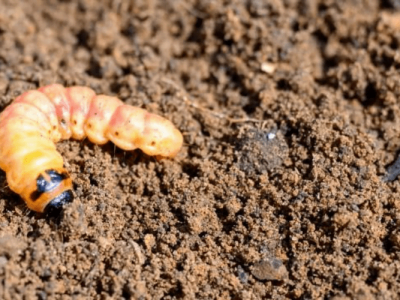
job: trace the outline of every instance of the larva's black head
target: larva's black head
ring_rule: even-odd
[[[45,172],[47,176],[46,175],[47,178],[41,174],[38,177],[36,181],[36,189],[31,195],[32,202],[33,201],[35,201],[41,196],[45,193],[48,193],[54,190],[59,187],[62,182],[69,177],[68,173],[60,173],[54,170],[46,170]]]
[[[68,173],[65,169],[61,168],[59,169],[49,169],[42,172],[38,175],[34,184],[30,185],[27,191],[29,196],[24,198],[29,208],[38,212],[46,213],[46,215],[55,216],[59,215],[64,205],[73,201],[72,186],[72,181]]]
[[[47,216],[52,217],[59,217],[61,214],[65,205],[72,202],[73,200],[73,194],[71,190],[67,190],[62,193],[50,201],[45,208],[44,212]]]

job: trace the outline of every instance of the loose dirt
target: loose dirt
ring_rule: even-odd
[[[0,2],[0,109],[24,91],[55,82],[65,85],[86,85],[101,93],[118,96],[124,101],[168,118],[184,133],[185,145],[176,159],[158,161],[138,151],[124,152],[110,144],[100,147],[85,141],[65,141],[58,145],[74,181],[75,202],[66,208],[63,220],[53,220],[29,211],[19,197],[8,189],[4,173],[0,173],[0,299],[384,299],[397,299],[400,292],[400,180],[385,171],[396,159],[400,149],[400,0],[315,1],[291,0],[280,1],[140,0],[136,1],[54,0],[4,1]]]

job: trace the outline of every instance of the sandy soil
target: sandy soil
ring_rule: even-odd
[[[400,292],[400,183],[395,174],[386,174],[388,166],[396,160],[400,147],[400,0],[319,1],[315,0],[237,0],[227,1],[193,0],[155,1],[36,0],[24,1],[2,0],[0,4],[0,109],[24,91],[55,82],[65,85],[86,85],[101,93],[116,95],[126,102],[165,116],[183,132],[186,144],[176,159],[159,161],[138,151],[126,153],[109,144],[101,147],[86,142],[68,141],[58,144],[73,178],[76,201],[66,208],[62,221],[53,220],[29,211],[20,198],[8,189],[4,173],[0,173],[0,299],[208,299],[397,299]]]

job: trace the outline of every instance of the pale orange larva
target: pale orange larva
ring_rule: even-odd
[[[183,142],[182,134],[170,121],[143,109],[127,105],[117,98],[103,95],[96,95],[92,89],[78,86],[66,88],[58,84],[52,84],[38,89],[28,91],[15,99],[0,115],[0,168],[6,172],[7,181],[10,189],[20,195],[31,210],[56,215],[60,212],[65,204],[73,201],[72,186],[72,181],[67,171],[63,166],[63,157],[56,151],[55,143],[61,140],[72,138],[81,140],[87,137],[91,142],[102,145],[110,141],[123,150],[133,150],[139,148],[146,154],[159,157],[174,158],[179,151]]]

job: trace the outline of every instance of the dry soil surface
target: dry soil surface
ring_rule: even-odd
[[[158,161],[138,151],[124,152],[110,144],[100,147],[85,141],[67,141],[57,144],[74,181],[75,202],[67,207],[62,220],[55,220],[29,211],[19,197],[8,189],[4,172],[0,173],[0,298],[6,299],[397,299],[400,292],[400,181],[396,177],[397,168],[387,169],[396,160],[400,147],[400,0],[394,0],[281,0],[219,0],[135,0],[36,0],[24,1],[2,0],[0,4],[0,108],[4,108],[21,92],[55,82],[68,86],[86,85],[101,93],[117,96],[127,103],[147,109],[171,120],[184,133],[184,147],[176,159]]]

